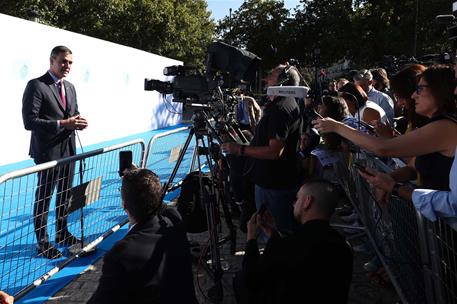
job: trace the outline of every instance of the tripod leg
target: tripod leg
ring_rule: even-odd
[[[223,193],[221,201],[222,209],[224,213],[225,222],[229,231],[230,248],[230,252],[233,256],[234,255],[236,251],[236,227],[233,223],[231,216],[231,213],[228,207],[232,200],[230,193],[229,189],[224,189],[222,193]],[[224,188],[228,188],[229,187],[227,183],[222,183],[224,184]]]
[[[195,133],[195,129],[191,128],[189,132],[188,136],[182,149],[179,155],[178,159],[174,168],[167,182],[163,188],[162,196],[161,197],[161,202],[165,196],[170,188],[177,173],[182,162],[187,151],[193,136]]]
[[[214,286],[208,290],[208,295],[211,300],[215,303],[220,303],[223,298],[223,290],[221,281],[223,273],[221,263],[219,245],[219,240],[216,221],[217,217],[217,212],[215,202],[216,197],[213,192],[210,186],[204,185],[202,193],[201,198],[204,204],[206,212],[210,242],[211,264],[214,283]]]

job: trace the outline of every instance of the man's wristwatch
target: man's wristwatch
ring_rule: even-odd
[[[399,197],[399,188],[403,186],[405,184],[399,183],[395,183],[391,192],[393,196]]]

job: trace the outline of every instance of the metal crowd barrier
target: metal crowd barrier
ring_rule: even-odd
[[[167,182],[178,159],[180,152],[184,148],[186,140],[188,137],[191,126],[187,126],[159,134],[151,138],[147,146],[143,162],[146,168],[153,170],[159,177],[162,183]],[[189,145],[184,157],[175,177],[176,185],[195,167],[195,134],[190,140]]]
[[[425,219],[414,207],[412,203],[393,196],[387,204],[377,203],[375,191],[358,173],[357,169],[352,164],[354,160],[365,162],[367,166],[389,173],[393,171],[379,159],[363,153],[350,153],[348,154],[340,154],[339,160],[334,166],[335,173],[339,181],[353,205],[366,229],[366,233],[400,298],[403,303],[457,303],[457,232],[442,220],[433,223]]]
[[[132,160],[135,165],[148,168],[157,173],[163,182],[167,181],[188,136],[190,127],[184,127],[156,135],[149,142],[146,149],[144,142],[140,139],[50,162],[5,174],[0,177],[0,290],[3,290],[19,299],[32,289],[41,284],[71,262],[90,251],[104,239],[129,221],[123,209],[120,201],[119,151],[132,151]],[[58,201],[68,201],[67,218],[69,232],[83,241],[82,246],[65,246],[56,244],[57,217],[56,212],[57,197],[64,197]],[[37,218],[44,215],[47,222],[48,241],[63,253],[63,257],[49,259],[37,253],[37,233],[34,222]],[[195,136],[191,140],[175,180],[178,184],[194,167],[195,157]],[[49,209],[41,214],[33,209],[38,206],[35,201],[50,199]],[[68,189],[58,186],[59,181],[65,182],[60,172],[67,172],[72,182]],[[55,180],[56,186],[38,186],[39,175],[43,181]],[[54,188],[51,196],[48,192],[50,187]]]
[[[121,205],[119,192],[120,180],[118,173],[119,159],[118,152],[131,149],[134,162],[142,165],[145,147],[143,140],[137,140],[110,147],[96,150],[5,174],[0,177],[0,289],[14,295],[17,299],[23,297],[28,291],[41,284],[72,261],[90,250],[110,234],[118,229],[128,221]],[[47,219],[47,231],[49,235],[48,241],[62,252],[65,256],[55,259],[49,259],[37,254],[37,240],[34,224],[34,214],[36,218],[41,215],[34,211],[36,192],[38,185],[38,175],[58,178],[61,170],[69,170],[70,179],[74,182],[70,191],[56,187],[51,198],[49,210],[44,214]],[[61,246],[56,244],[56,198],[59,194],[69,198],[68,219],[68,231],[78,238],[83,240],[83,246]]]

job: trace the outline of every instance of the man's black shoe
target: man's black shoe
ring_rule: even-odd
[[[81,243],[81,241],[70,233],[68,232],[69,233],[61,234],[57,234],[55,239],[57,244],[66,246],[70,246],[79,243]]]
[[[57,259],[61,257],[62,257],[62,255],[60,251],[53,246],[48,242],[40,242],[37,246],[38,255],[41,256],[42,256],[48,259]]]

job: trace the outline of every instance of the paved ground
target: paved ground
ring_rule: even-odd
[[[353,278],[348,303],[357,304],[389,304],[397,303],[397,296],[392,287],[381,285],[368,277],[367,273],[363,268],[363,264],[371,258],[369,254],[355,252]],[[46,303],[53,304],[57,303],[68,304],[77,304],[86,303],[97,287],[99,277],[100,277],[103,260],[101,259],[87,271],[69,284]],[[201,250],[207,243],[207,233],[189,235],[190,241],[197,242],[201,245],[193,249],[194,263],[194,281],[196,288],[197,296],[201,304],[208,303],[212,303],[208,298],[207,292],[208,288],[212,286],[212,282],[208,275],[198,262]],[[224,244],[221,249],[221,255],[223,259],[223,265],[228,269],[223,273],[222,283],[224,290],[223,304],[228,304],[236,303],[231,285],[234,274],[239,270],[243,256],[241,255],[232,256],[229,252],[229,244]],[[242,252],[245,242],[245,234],[238,230],[237,233],[237,250]],[[351,241],[356,249],[361,242],[359,240]],[[334,222],[339,222],[337,217]]]

